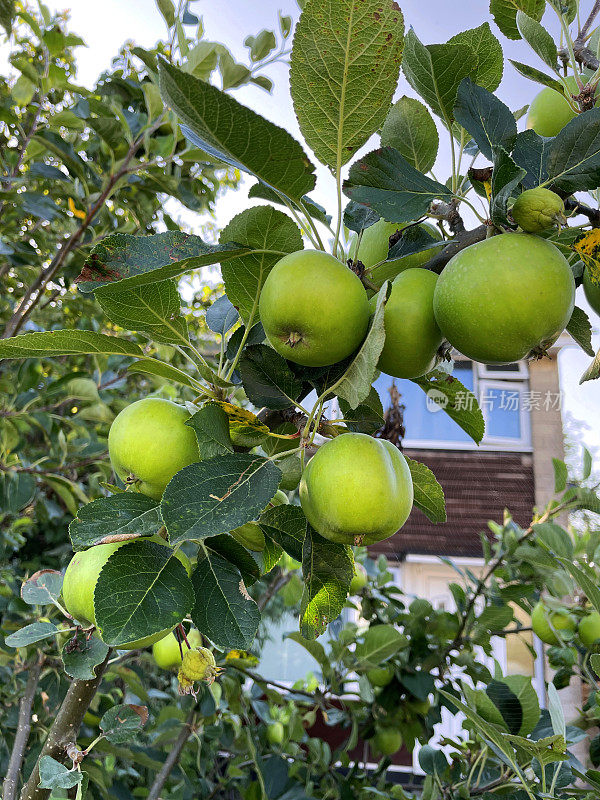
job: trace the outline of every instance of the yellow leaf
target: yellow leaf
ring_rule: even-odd
[[[256,415],[249,411],[224,401],[213,401],[218,403],[228,416],[229,422],[230,435],[233,443],[240,446],[251,447],[259,445],[270,433],[269,428],[260,421]]]
[[[574,243],[573,248],[579,255],[587,268],[592,282],[596,284],[600,284],[600,229],[594,228],[578,237]]]
[[[71,196],[68,199],[68,207],[75,217],[79,219],[85,219],[86,215],[86,212],[77,209],[73,200]]]

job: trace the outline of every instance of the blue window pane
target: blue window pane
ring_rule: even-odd
[[[518,440],[522,437],[520,408],[521,394],[518,390],[495,387],[487,387],[481,401],[486,413],[486,436],[494,438],[502,438]]]
[[[398,379],[382,374],[374,384],[382,400],[384,412],[391,404],[389,389],[394,382],[401,395],[401,402],[405,405],[404,420],[406,431],[405,440],[410,441],[433,441],[455,443],[472,443],[471,439],[443,410],[427,404],[426,395],[420,387],[408,380]],[[474,380],[471,362],[456,362],[453,374],[468,390],[473,390]]]

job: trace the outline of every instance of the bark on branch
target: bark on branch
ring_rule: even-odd
[[[44,656],[40,656],[30,668],[25,690],[19,705],[19,712],[17,729],[8,767],[3,786],[3,800],[16,800],[19,783],[19,777],[31,729],[31,713],[44,660]]]
[[[88,681],[80,680],[73,680],[66,694],[62,704],[52,725],[34,768],[20,795],[20,800],[47,800],[51,790],[39,788],[39,765],[42,757],[48,755],[61,762],[64,758],[67,746],[75,742],[85,714],[97,690],[113,650],[109,649],[106,658],[96,669],[96,678]]]
[[[486,239],[488,227],[485,223],[472,230],[464,230],[456,234],[455,238],[449,240],[447,245],[441,250],[436,253],[424,266],[426,268],[436,273],[440,274],[446,265],[454,255],[471,245]]]
[[[157,774],[148,794],[147,800],[160,800],[160,796],[165,783],[172,770],[179,760],[182,750],[192,734],[195,714],[195,710],[190,713],[170,751],[163,765]]]

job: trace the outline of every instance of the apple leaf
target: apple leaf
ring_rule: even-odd
[[[428,402],[438,406],[446,413],[478,444],[482,439],[485,431],[485,424],[481,410],[474,394],[470,391],[457,379],[440,370],[435,370],[427,375],[413,380],[428,396]]]
[[[297,205],[311,217],[325,225],[329,225],[332,219],[331,215],[328,215],[323,207],[307,195],[304,195],[300,200]],[[258,182],[249,189],[248,194],[248,198],[260,198],[276,204],[284,204],[283,198],[274,190],[262,183]]]
[[[434,523],[442,523],[446,521],[445,497],[442,487],[436,479],[434,473],[424,464],[409,458],[405,455],[411,474],[414,493],[414,505],[418,508]]]
[[[562,84],[558,80],[535,68],[521,62],[509,58],[510,62],[517,71],[526,78],[542,85],[554,89],[563,95],[563,89]]]
[[[265,546],[263,550],[259,552],[253,552],[252,555],[258,566],[260,575],[266,575],[280,562],[284,552],[282,547],[274,542],[270,537],[265,536]]]
[[[135,362],[128,367],[128,372],[140,373],[154,375],[167,381],[188,387],[196,391],[202,386],[199,383],[186,373],[170,364],[151,358],[144,358]]]
[[[193,604],[193,589],[185,568],[171,548],[151,541],[141,541],[123,545],[112,554],[102,569],[94,590],[94,604],[97,628],[104,642],[113,647],[149,636],[156,633],[169,630],[182,621],[190,611]]]
[[[504,59],[502,47],[498,39],[493,35],[489,23],[485,22],[479,27],[462,31],[449,39],[448,44],[467,44],[475,54],[477,63],[476,71],[471,77],[476,84],[491,92],[497,89],[502,79],[504,63]]]
[[[258,408],[265,406],[270,409],[280,410],[294,406],[303,389],[303,382],[294,375],[284,358],[271,348],[260,344],[246,348],[238,366],[245,392],[251,403]]]
[[[206,313],[206,323],[210,330],[224,336],[235,324],[239,318],[239,313],[226,295],[222,295],[210,306]]]
[[[44,755],[40,757],[39,772],[39,787],[42,789],[71,789],[81,782],[83,778],[83,773],[77,770],[69,769],[65,766],[48,755]]]
[[[205,545],[208,551],[219,555],[238,569],[243,579],[246,586],[252,585],[260,576],[260,571],[258,565],[253,557],[244,546],[229,534],[220,534],[205,541]]]
[[[548,161],[549,182],[552,186],[570,194],[574,192],[595,189],[600,185],[600,108],[594,108],[578,115],[569,122],[549,144]]]
[[[234,453],[215,457],[207,461],[191,464],[176,474],[167,486],[161,502],[161,512],[172,544],[192,539],[200,539],[228,532],[256,518],[276,493],[282,474],[273,463],[263,457],[246,453]]]
[[[439,141],[439,136],[435,122],[426,106],[416,99],[404,95],[392,107],[388,113],[381,131],[381,145],[395,148],[413,167],[421,172],[426,173],[433,168],[437,157]]]
[[[122,744],[135,740],[140,730],[147,721],[149,716],[147,707],[129,704],[118,704],[110,708],[105,712],[100,721],[99,726],[106,739],[113,744]]]
[[[184,423],[194,429],[198,443],[201,462],[229,452],[233,452],[234,448],[230,435],[229,419],[222,407],[215,403],[208,402]]]
[[[391,624],[382,624],[368,628],[361,642],[356,645],[355,656],[361,669],[367,669],[379,666],[409,644],[407,637],[401,633]]]
[[[92,354],[143,356],[143,352],[139,345],[124,339],[90,331],[72,329],[53,331],[30,333],[0,340],[0,360],[8,358],[50,357],[66,355]]]
[[[369,395],[375,376],[378,361],[385,342],[384,317],[384,308],[391,291],[391,285],[387,281],[379,291],[375,309],[366,338],[355,356],[342,376],[331,388],[331,392],[347,401],[351,409],[356,409]]]
[[[141,537],[155,535],[162,524],[158,502],[140,493],[124,492],[107,497],[102,497],[81,507],[76,518],[72,520],[69,526],[69,534],[75,553],[91,546],[134,539]]]
[[[74,638],[65,643],[62,649],[61,656],[65,672],[71,677],[78,680],[93,680],[96,676],[95,667],[102,663],[108,654],[109,646],[96,636],[89,636],[83,631],[78,631]]]
[[[579,384],[583,383],[590,380],[597,380],[600,376],[600,351],[599,349],[592,362],[582,375],[580,379]]]
[[[512,158],[516,164],[526,170],[526,175],[522,178],[521,183],[525,189],[535,188],[546,181],[548,176],[547,167],[548,145],[550,141],[540,136],[534,131],[530,129],[517,134],[513,147]]]
[[[463,78],[468,76],[475,77],[478,61],[471,46],[465,43],[423,45],[412,29],[406,35],[403,62],[403,70],[410,85],[425,101],[436,114],[443,119],[449,128],[452,122],[458,88]]]
[[[283,548],[285,552],[297,561],[302,562],[302,550],[307,528],[307,521],[300,506],[282,505],[269,508],[259,517],[259,524],[263,533]]]
[[[517,126],[513,115],[509,108],[490,92],[475,83],[469,78],[464,78],[459,87],[454,111],[455,119],[472,137],[485,157],[492,161],[492,151],[495,146],[501,146],[510,151],[517,135]]]
[[[252,644],[260,621],[260,612],[254,600],[248,595],[239,571],[235,566],[218,554],[205,550],[200,552],[197,566],[192,576],[192,581],[196,599],[191,614],[195,627],[217,646],[224,649],[247,648]]]
[[[82,292],[91,292],[107,284],[120,283],[121,288],[131,288],[175,278],[194,269],[226,260],[248,252],[248,247],[233,244],[223,245],[206,244],[200,237],[178,231],[169,231],[147,236],[138,236],[127,234],[114,234],[105,238],[93,248],[76,280]]]
[[[346,600],[354,571],[354,560],[351,548],[345,545],[331,542],[322,537],[308,525],[302,552],[302,569],[304,580],[304,590],[301,603],[300,620],[300,632],[304,638],[312,640],[324,633],[328,625],[339,616]]]
[[[25,626],[17,631],[5,637],[5,644],[14,648],[24,647],[28,645],[56,635],[59,631],[56,625],[50,622],[36,622]]]
[[[60,596],[62,588],[63,577],[60,572],[53,570],[41,570],[30,576],[21,586],[21,599],[26,603],[30,605],[43,605],[54,604]]]
[[[346,400],[339,398],[339,403],[341,412],[345,421],[346,426],[350,431],[370,434],[374,433],[384,425],[384,414],[381,400],[375,387],[371,387],[369,394],[356,409],[352,409]]]
[[[494,223],[500,225],[506,225],[510,224],[507,216],[508,202],[511,196],[526,175],[526,170],[518,166],[502,146],[494,146],[492,154],[494,163],[491,184],[491,218]]]
[[[345,206],[343,221],[345,226],[350,230],[359,233],[363,230],[375,224],[380,218],[379,214],[365,205],[352,201]]]
[[[389,146],[372,151],[351,165],[348,178],[343,185],[344,192],[354,201],[373,209],[387,221],[400,223],[412,221],[426,214],[432,201],[436,199],[450,200],[452,196],[450,189],[418,171],[397,151]]]
[[[170,344],[188,344],[187,322],[181,314],[181,300],[175,284],[171,279],[141,286],[127,287],[118,283],[114,285],[108,284],[96,290],[95,296],[105,314],[111,321],[129,331],[142,331],[153,341]]]
[[[524,11],[518,10],[516,16],[516,24],[521,35],[550,69],[556,70],[558,62],[558,53],[556,45],[553,38],[549,32],[541,25],[539,21],[529,16]]]
[[[546,4],[544,0],[490,0],[490,11],[498,27],[507,38],[517,40],[521,38],[521,34],[518,28],[516,19],[518,10],[523,11],[530,17],[537,21],[541,20],[544,13]]]
[[[161,59],[159,64],[160,88],[163,98],[183,123],[182,132],[192,144],[213,156],[236,168],[255,176],[262,182],[296,201],[315,187],[314,168],[299,143],[285,130],[272,123],[210,84],[191,75]]]
[[[303,249],[302,233],[293,220],[286,214],[270,206],[256,206],[243,211],[232,219],[222,231],[219,238],[222,246],[236,242],[246,244],[248,253],[221,263],[222,273],[227,295],[232,304],[237,308],[244,321],[256,322],[258,318],[258,300],[263,284],[272,268],[281,258],[290,253]]]
[[[334,170],[344,165],[381,125],[389,108],[399,75],[404,29],[403,14],[394,0],[363,0],[359,8],[353,0],[321,0],[305,5],[295,30],[290,67],[290,88],[296,115],[304,138],[320,161]]]
[[[594,353],[591,340],[592,334],[592,326],[588,317],[585,311],[579,307],[575,306],[571,317],[567,325],[566,330],[579,345],[583,349],[586,354],[593,357]]]

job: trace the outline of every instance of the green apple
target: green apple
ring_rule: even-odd
[[[574,632],[576,628],[576,622],[575,618],[566,612],[558,611],[548,611],[540,600],[533,609],[531,617],[532,629],[539,639],[545,643],[552,646],[561,644],[555,632],[560,633],[564,631],[568,633]]]
[[[436,320],[444,336],[459,352],[476,361],[489,364],[513,363],[528,356],[540,356],[555,341],[569,322],[574,307],[575,285],[571,268],[562,253],[548,241],[537,236],[521,233],[509,233],[494,236],[457,253],[445,267],[436,284],[433,303]]]
[[[363,340],[369,323],[370,309],[365,289],[357,275],[336,258],[322,251],[303,250],[285,256],[273,267],[264,284],[260,297],[260,317],[268,340],[275,350],[290,361],[306,366],[317,367],[337,363],[355,351]]]
[[[565,209],[563,199],[554,192],[542,187],[537,187],[523,192],[518,196],[511,209],[511,214],[515,222],[520,226],[523,231],[530,233],[540,233],[550,228],[566,224]]]
[[[530,105],[526,125],[527,129],[532,129],[541,136],[548,137],[554,137],[577,115],[563,94],[547,86],[537,94]],[[568,76],[566,79],[569,89],[574,96],[580,93],[574,76]]]
[[[374,687],[385,687],[393,680],[395,672],[392,666],[388,664],[368,670],[366,674],[369,681]]]
[[[435,318],[433,307],[433,299],[438,275],[427,270],[417,268],[403,271],[397,276],[392,285],[392,290],[384,311],[385,343],[378,362],[378,368],[384,373],[399,378],[416,378],[432,370],[436,361],[436,353],[442,342],[443,338]],[[372,308],[377,297],[373,297],[371,302]]]
[[[393,280],[398,274],[407,269],[420,267],[431,258],[431,251],[425,250],[384,263],[388,257],[390,237],[397,232],[403,230],[409,223],[390,223],[380,219],[373,225],[363,230],[358,253],[354,254],[357,236],[353,237],[350,253],[351,257],[361,261],[364,266],[371,271],[369,277],[377,286],[381,286],[387,280]],[[438,242],[442,239],[442,234],[437,227],[429,223],[422,223],[418,226]]]
[[[590,275],[589,269],[585,266],[583,274],[583,287],[586,299],[593,310],[600,316],[600,282],[594,282]]]
[[[403,455],[391,442],[359,433],[345,433],[323,444],[309,462],[304,471],[299,488],[301,504],[307,519],[315,530],[330,541],[359,546],[373,544],[394,535],[406,522],[413,505],[413,487],[410,471]]]
[[[279,745],[283,742],[285,733],[283,725],[280,721],[275,721],[267,725],[267,738],[270,744]]]
[[[378,729],[372,740],[374,748],[377,752],[384,756],[391,756],[401,748],[403,741],[401,732],[395,728],[386,727]]]
[[[362,564],[355,562],[354,567],[354,574],[351,580],[349,588],[349,593],[353,595],[357,594],[364,589],[368,582],[368,575],[366,569]]]
[[[199,460],[198,444],[194,430],[185,424],[190,415],[185,408],[169,400],[158,398],[145,398],[129,405],[117,415],[110,429],[108,440],[110,458],[115,472],[123,481],[134,480],[136,488],[141,492],[157,500],[161,498],[167,484],[175,474],[186,466]]]
[[[102,569],[112,554],[125,545],[134,547],[141,541],[151,541],[169,548],[168,542],[156,535],[148,538],[107,544],[95,545],[87,550],[75,553],[65,572],[62,589],[62,595],[66,609],[73,617],[86,626],[95,625],[94,591]],[[119,645],[119,649],[134,649],[146,647],[163,638],[172,628],[168,628],[142,639]],[[191,571],[191,563],[184,553],[177,551],[176,557],[184,566],[189,575]],[[100,637],[102,632],[96,631]]]
[[[579,622],[578,631],[579,638],[583,645],[589,648],[598,643],[600,639],[600,614],[596,611],[592,611]]]
[[[187,644],[183,641],[181,648],[177,639],[174,633],[170,632],[164,637],[153,644],[152,649],[152,654],[155,662],[161,669],[169,669],[178,668],[182,662],[182,653],[187,649]],[[195,629],[191,629],[187,634],[187,640],[191,648],[201,647],[203,642],[202,635]]]

